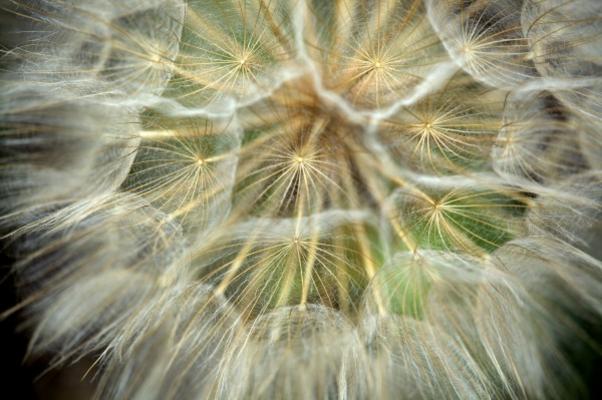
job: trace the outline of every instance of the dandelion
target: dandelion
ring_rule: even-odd
[[[52,354],[49,367],[59,368],[90,355],[99,399],[398,399],[570,398],[581,389],[564,348],[569,339],[598,348],[579,326],[579,320],[601,321],[602,265],[596,247],[601,218],[600,51],[602,10],[594,0],[457,1],[405,0],[188,0],[11,0],[6,7],[23,24],[21,41],[2,49],[2,91],[0,95],[1,223],[8,250],[14,254],[22,301],[5,314],[22,311],[31,330],[30,355]]]

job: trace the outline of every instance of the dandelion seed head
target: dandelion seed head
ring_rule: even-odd
[[[52,352],[54,367],[94,354],[98,398],[217,399],[568,398],[573,376],[561,343],[577,331],[575,317],[601,318],[602,264],[593,244],[600,230],[600,138],[598,16],[593,0],[404,1],[124,0],[14,1],[15,11],[43,29],[4,54],[6,89],[0,97],[0,127],[3,230],[18,258],[14,272],[23,283],[23,309],[33,327],[30,353]]]

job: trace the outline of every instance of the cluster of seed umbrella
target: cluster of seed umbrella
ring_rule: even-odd
[[[97,358],[99,397],[117,399],[399,399],[568,398],[575,378],[558,344],[568,337],[585,338],[573,318],[599,320],[602,309],[602,274],[599,250],[592,246],[599,231],[602,165],[602,4],[595,0],[332,0],[16,0],[9,9],[25,21],[19,43],[3,51],[0,126],[3,226],[18,261],[15,268],[25,299],[14,309],[23,309],[32,325],[32,353],[52,353],[57,367],[90,354]]]

